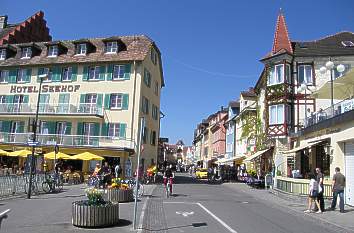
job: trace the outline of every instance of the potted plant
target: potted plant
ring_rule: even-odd
[[[111,226],[117,224],[119,221],[119,203],[113,203],[109,201],[105,201],[103,198],[103,191],[95,188],[90,188],[85,190],[88,199],[79,201],[73,202],[72,207],[72,225],[80,227],[98,227]]]
[[[129,188],[128,184],[123,183],[121,179],[119,178],[114,178],[116,179],[112,179],[112,183],[106,190],[107,196],[107,200],[113,202],[128,202],[133,200],[133,190],[130,188]]]

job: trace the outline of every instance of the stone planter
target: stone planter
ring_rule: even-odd
[[[103,227],[115,225],[119,222],[119,203],[108,203],[104,205],[96,206],[89,206],[86,201],[77,201],[72,203],[72,225],[79,227]]]
[[[133,190],[131,189],[126,190],[116,189],[107,189],[107,201],[110,201],[115,203],[120,202],[126,202],[133,201],[134,197],[133,196]]]

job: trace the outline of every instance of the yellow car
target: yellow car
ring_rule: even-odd
[[[206,168],[199,168],[201,169],[197,169],[195,175],[196,173],[196,178],[199,179],[204,179],[208,177],[208,172]]]

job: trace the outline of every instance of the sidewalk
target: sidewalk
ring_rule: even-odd
[[[8,218],[3,221],[0,232],[19,233],[25,232],[28,233],[46,233],[51,232],[55,233],[64,232],[82,232],[93,231],[85,229],[74,227],[71,222],[71,208],[72,202],[77,200],[86,199],[84,192],[86,185],[75,185],[71,186],[64,186],[64,192],[53,194],[48,194],[33,196],[30,200],[23,198],[17,198],[0,201],[0,210],[11,209],[11,211]],[[94,231],[107,233],[114,232],[133,232],[132,227],[134,202],[120,203],[120,224],[115,227],[94,229]],[[137,216],[139,221],[142,206],[146,200],[145,196],[139,202]],[[147,185],[145,188],[145,195],[150,195],[155,187],[155,185]]]
[[[307,203],[306,198],[288,195],[284,193],[279,192],[270,190],[258,189],[251,188],[243,183],[224,183],[224,185],[232,189],[236,189],[240,191],[244,192],[250,195],[259,200],[265,201],[272,205],[276,205],[280,208],[286,208],[296,213],[296,215],[301,215],[305,217],[309,217],[316,221],[321,221],[325,224],[329,224],[333,226],[332,227],[347,233],[354,232],[354,207],[345,206],[345,213],[340,213],[338,207],[336,211],[327,211],[321,214],[316,214],[314,213],[306,214],[302,212],[307,208]],[[328,199],[325,203],[325,208],[328,209],[330,201],[329,203]]]

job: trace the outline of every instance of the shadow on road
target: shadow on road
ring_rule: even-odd
[[[186,225],[176,226],[167,227],[165,228],[155,229],[139,228],[142,230],[154,232],[159,231],[167,231],[167,230],[183,228],[190,227],[196,227],[194,228],[200,227],[207,226],[207,223],[203,222],[199,223],[194,223]]]

